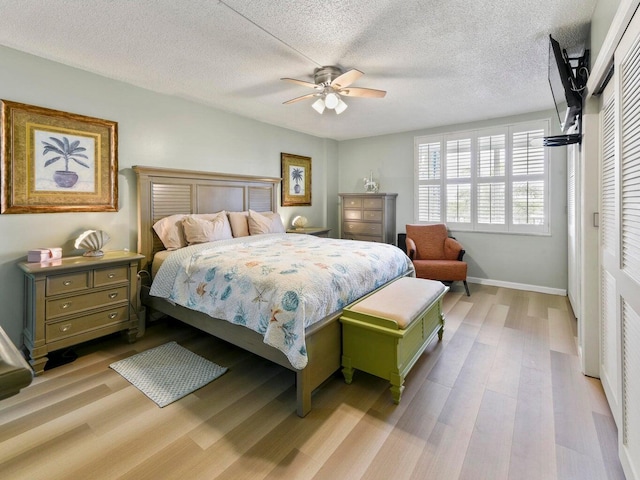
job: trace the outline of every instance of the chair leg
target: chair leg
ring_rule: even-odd
[[[467,296],[470,296],[470,294],[467,282],[466,280],[463,280],[463,282],[466,292]]]

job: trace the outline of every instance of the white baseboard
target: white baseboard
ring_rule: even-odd
[[[473,283],[508,288],[519,290],[531,291],[539,293],[551,294],[552,295],[567,296],[567,290],[534,285],[525,284],[510,282],[488,279],[473,277],[467,277],[467,282]]]

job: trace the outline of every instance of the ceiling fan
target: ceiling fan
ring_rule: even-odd
[[[314,69],[314,83],[290,78],[282,78],[281,80],[289,81],[296,84],[315,89],[317,91],[283,102],[285,105],[309,98],[317,97],[317,100],[311,105],[318,113],[322,114],[326,108],[335,110],[336,114],[340,114],[347,108],[347,104],[342,100],[342,96],[360,97],[369,98],[381,98],[386,95],[386,91],[366,88],[350,87],[350,85],[362,76],[364,72],[354,69],[343,72],[341,68],[334,66],[325,66]]]

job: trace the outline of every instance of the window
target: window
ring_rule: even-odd
[[[416,189],[416,218],[418,222],[431,223],[446,222],[451,228],[482,231],[495,231],[525,233],[548,233],[548,173],[547,156],[542,141],[548,130],[548,120],[522,124],[510,125],[481,130],[415,138]]]

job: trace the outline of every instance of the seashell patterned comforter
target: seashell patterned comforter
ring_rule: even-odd
[[[303,369],[307,363],[304,331],[306,327],[337,311],[389,281],[414,269],[410,259],[397,247],[381,243],[330,239],[298,234],[265,234],[191,246],[172,252],[162,264],[154,279],[150,293],[191,309],[249,328],[263,335],[265,343],[281,350],[295,369]]]

